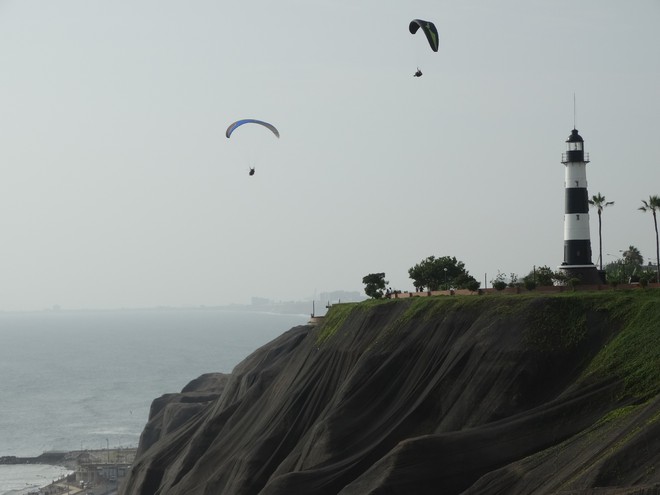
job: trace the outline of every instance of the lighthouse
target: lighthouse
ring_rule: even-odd
[[[589,161],[588,153],[584,153],[584,140],[574,128],[567,140],[567,151],[562,154],[562,162],[565,167],[565,203],[564,226],[564,260],[559,268],[571,278],[579,278],[583,284],[597,284],[602,282],[596,267],[591,260],[592,253],[591,248],[589,224],[589,208],[586,173],[586,166]]]

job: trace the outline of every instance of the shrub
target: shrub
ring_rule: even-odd
[[[497,291],[501,291],[507,287],[507,282],[506,282],[504,274],[498,272],[498,274],[495,278],[495,279],[490,281],[492,285]]]
[[[477,291],[480,287],[480,282],[476,280],[471,280],[466,284],[466,288],[471,291],[473,292]]]
[[[507,287],[507,283],[503,281],[499,280],[496,280],[492,282],[493,287],[497,290],[500,291],[506,288]]]

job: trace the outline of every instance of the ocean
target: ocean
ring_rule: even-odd
[[[229,372],[250,353],[290,328],[308,322],[309,315],[287,315],[199,308],[191,309],[120,310],[112,311],[51,311],[27,313],[0,313],[0,456],[36,456],[47,451],[136,447],[147,419],[151,402],[162,394],[180,391],[192,379],[209,372]],[[64,473],[50,466],[0,466],[0,495],[20,493],[44,479],[46,484]]]

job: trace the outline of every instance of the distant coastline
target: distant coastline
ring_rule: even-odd
[[[33,464],[42,464],[69,467],[66,459],[72,453],[68,452],[51,451],[49,452],[45,452],[35,457],[5,456],[0,456],[0,465],[10,465]]]
[[[328,306],[340,302],[359,302],[368,298],[358,291],[334,291],[332,292],[323,292],[313,299],[284,301],[252,296],[250,304],[226,304],[210,305],[176,306],[130,307],[108,308],[66,308],[55,304],[53,307],[35,310],[0,310],[0,314],[59,313],[73,312],[88,313],[102,312],[100,313],[156,311],[193,311],[198,310],[264,313],[288,315],[308,315],[313,312],[317,315],[324,314]]]

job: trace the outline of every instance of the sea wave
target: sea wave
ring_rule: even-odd
[[[27,495],[28,492],[37,490],[46,486],[53,482],[66,476],[73,472],[64,467],[58,466],[35,464],[22,464],[20,465],[0,465],[0,495]]]

